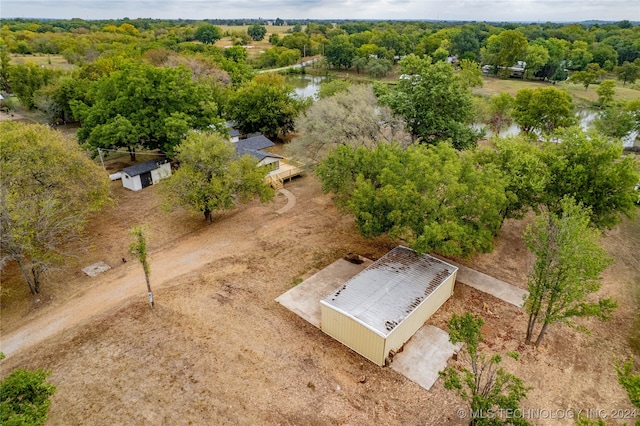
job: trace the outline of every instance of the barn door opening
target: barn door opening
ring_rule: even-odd
[[[141,173],[140,177],[142,188],[148,187],[148,186],[152,185],[152,181],[151,172],[147,172],[142,174]]]

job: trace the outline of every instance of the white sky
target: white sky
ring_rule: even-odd
[[[430,0],[208,0],[0,0],[0,18],[24,17],[69,19],[74,18],[90,19],[145,18],[169,19],[173,18],[194,19],[255,18],[272,19],[312,19],[451,20],[484,21],[575,22],[590,20],[619,21],[623,20],[640,21],[640,0]]]

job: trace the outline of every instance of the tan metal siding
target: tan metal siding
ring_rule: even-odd
[[[452,295],[455,282],[456,272],[446,280],[433,292],[412,312],[397,326],[396,326],[386,338],[384,351],[383,360],[387,358],[390,351],[399,349],[406,343],[442,305]]]
[[[384,338],[380,336],[365,326],[354,319],[321,303],[321,327],[322,331],[376,364],[383,366],[385,359],[384,349],[385,345]]]

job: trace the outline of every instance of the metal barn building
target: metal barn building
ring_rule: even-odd
[[[390,352],[400,349],[438,308],[453,294],[457,268],[429,255],[421,255],[406,247],[398,246],[348,281],[334,292],[321,300],[321,330],[378,365],[383,366]]]

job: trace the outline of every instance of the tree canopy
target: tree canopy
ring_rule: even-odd
[[[502,222],[500,212],[506,202],[504,187],[505,183],[501,173],[489,164],[479,167],[472,155],[460,154],[448,144],[444,143],[435,146],[411,145],[406,150],[395,144],[379,144],[372,149],[340,145],[321,162],[316,171],[321,180],[324,191],[334,193],[336,202],[340,207],[353,214],[360,233],[367,237],[373,237],[385,234],[405,240],[410,246],[420,252],[434,251],[446,256],[464,256],[479,252],[489,252],[493,247],[493,240]]]
[[[53,266],[60,263],[77,249],[88,216],[109,202],[109,180],[107,174],[84,155],[74,141],[67,140],[60,133],[42,125],[25,124],[17,122],[1,122],[0,127],[0,170],[2,174],[2,182],[0,188],[0,237],[1,265],[8,261],[17,262],[32,293],[38,293],[43,275]]]
[[[219,27],[209,24],[201,24],[197,29],[194,34],[194,38],[199,41],[206,44],[213,44],[218,40],[222,38],[222,32]]]
[[[565,91],[551,87],[546,88],[528,89],[521,89],[516,94],[513,112],[514,121],[521,127],[524,132],[528,132],[538,131],[544,134],[548,134],[561,127],[568,127],[576,122],[573,112],[574,107],[571,96]]]
[[[461,398],[470,405],[470,425],[488,424],[493,425],[511,424],[516,425],[528,425],[527,419],[516,416],[502,416],[502,412],[519,410],[521,402],[531,388],[525,386],[521,379],[500,367],[503,358],[498,353],[488,357],[480,350],[480,345],[483,341],[481,328],[484,323],[483,319],[468,312],[460,316],[454,314],[448,322],[450,339],[451,344],[464,344],[461,355],[466,365],[460,368],[450,366],[438,373],[444,382],[445,389],[456,391]],[[519,355],[513,353],[507,354],[517,360]],[[496,415],[488,419],[491,413]]]
[[[448,64],[441,62],[430,64],[428,59],[421,59],[411,54],[400,62],[404,74],[393,89],[376,86],[381,104],[389,106],[394,112],[405,120],[407,130],[422,143],[433,144],[448,140],[459,150],[475,146],[480,135],[469,126],[473,118],[473,103],[470,89]]]
[[[611,140],[596,132],[584,132],[576,126],[556,133],[561,143],[548,142],[544,150],[544,158],[548,168],[550,179],[546,186],[544,203],[551,212],[560,212],[562,208],[562,199],[568,195],[589,209],[591,221],[599,228],[611,228],[621,221],[621,214],[630,217],[635,213],[635,202],[637,195],[633,189],[640,179],[639,167],[632,157],[623,156],[623,147],[619,140]]]
[[[111,148],[126,147],[132,150],[138,145],[148,149],[161,149],[169,154],[189,129],[204,129],[213,124],[220,124],[217,106],[212,100],[209,89],[191,81],[191,73],[183,67],[167,68],[160,68],[148,65],[135,63],[131,64],[102,77],[90,86],[87,96],[87,102],[79,101],[72,102],[73,113],[81,122],[82,126],[78,131],[78,140],[91,148]]]
[[[257,196],[264,202],[273,197],[273,190],[263,181],[268,170],[257,167],[257,161],[249,155],[238,157],[232,143],[224,139],[220,134],[214,133],[190,132],[181,144],[176,149],[176,158],[180,163],[180,167],[171,178],[163,182],[161,189],[167,206],[172,207],[178,205],[197,213],[203,213],[206,221],[213,222],[213,212],[232,209],[238,201],[245,202]]]
[[[537,324],[542,324],[535,342],[536,346],[540,344],[549,326],[558,323],[573,325],[574,318],[595,316],[606,320],[618,304],[609,298],[592,301],[588,300],[589,296],[599,290],[601,285],[601,274],[612,261],[599,243],[599,231],[589,227],[590,215],[582,206],[569,197],[562,199],[562,214],[547,213],[538,218],[533,226],[528,227],[525,236],[527,247],[535,255],[535,261],[529,276],[528,287],[529,293],[524,306],[529,318],[526,336],[526,344],[532,343]]]
[[[236,122],[237,128],[244,133],[260,132],[271,137],[275,137],[291,132],[294,128],[294,122],[299,113],[305,106],[305,102],[295,97],[292,87],[286,85],[282,76],[270,73],[256,76],[253,80],[243,85],[229,97],[227,108],[228,117]]]
[[[56,393],[56,386],[46,381],[50,375],[51,371],[38,370],[32,371],[23,369],[19,369],[14,371],[0,382],[0,422],[4,425],[20,425],[37,426],[42,425],[46,422],[50,405],[50,397]]]

